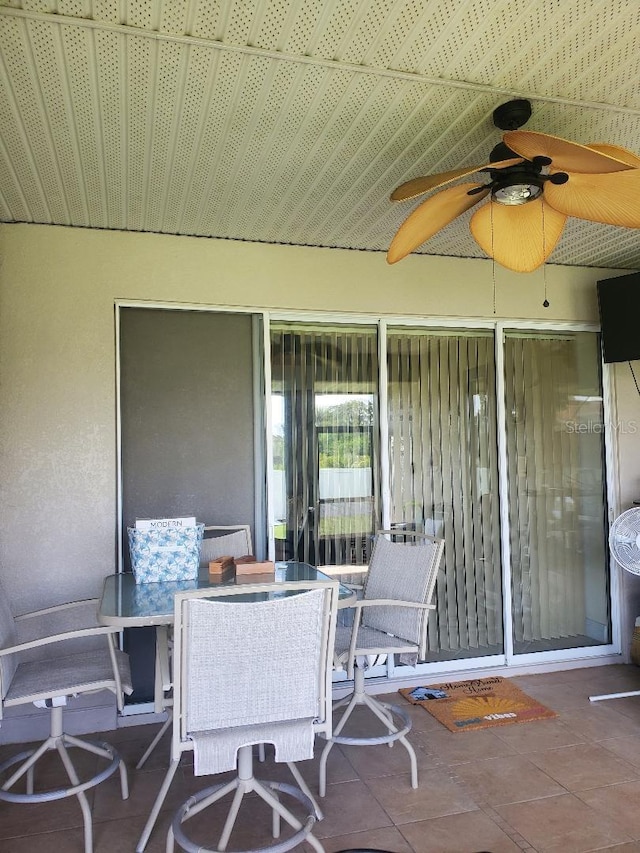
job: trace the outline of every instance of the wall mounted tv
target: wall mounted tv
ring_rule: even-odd
[[[602,336],[603,356],[605,363],[631,361],[640,359],[640,273],[633,274],[597,281],[597,290]]]

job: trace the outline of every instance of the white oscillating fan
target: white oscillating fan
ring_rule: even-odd
[[[609,540],[610,550],[616,561],[623,569],[635,575],[640,577],[640,507],[634,507],[624,512],[616,518],[610,529]],[[590,697],[590,701],[597,701],[607,699],[620,698],[640,695],[640,690]]]
[[[614,522],[610,530],[609,543],[612,554],[621,567],[632,574],[640,575],[640,507],[634,507],[622,513]]]

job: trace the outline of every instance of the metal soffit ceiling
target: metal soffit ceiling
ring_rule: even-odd
[[[494,108],[515,96],[531,99],[534,113],[526,127],[583,143],[610,142],[640,153],[640,2],[634,0],[222,0],[0,0],[0,220],[383,251],[416,202],[390,203],[389,192],[408,178],[485,162],[501,135],[491,122]],[[640,269],[640,231],[570,219],[551,263]],[[422,253],[466,257],[484,257],[468,231],[468,214],[460,217],[417,250]]]

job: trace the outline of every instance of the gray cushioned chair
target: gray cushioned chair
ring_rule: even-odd
[[[144,850],[184,752],[194,752],[194,775],[213,775],[238,768],[233,780],[211,786],[192,796],[176,813],[167,840],[167,852],[174,850],[174,838],[186,851],[226,851],[244,796],[253,793],[265,801],[272,810],[272,835],[279,839],[281,818],[293,828],[292,836],[259,849],[285,852],[305,841],[320,853],[324,849],[311,833],[315,822],[321,815],[294,762],[312,757],[315,734],[330,736],[332,722],[331,675],[338,591],[337,581],[296,584],[251,584],[176,594],[174,618],[174,707],[171,762],[136,850]],[[233,799],[215,847],[192,843],[184,832],[183,824],[208,806],[233,793]],[[287,762],[298,786],[256,779],[253,770],[253,745],[274,744],[276,762]],[[301,821],[279,800],[283,794],[302,804],[307,816]]]
[[[200,566],[205,567],[211,561],[223,556],[240,557],[253,554],[253,550],[250,525],[241,525],[219,526],[209,525],[204,527],[204,536],[201,544],[200,557]]]
[[[404,708],[377,700],[365,691],[365,672],[370,658],[382,654],[412,656],[415,660],[424,658],[426,649],[428,614],[434,607],[431,602],[445,542],[423,534],[395,530],[377,532],[363,591],[363,598],[354,604],[355,613],[353,626],[337,626],[334,663],[337,668],[346,668],[348,677],[354,680],[353,693],[334,705],[334,711],[346,705],[346,709],[334,728],[334,732],[322,751],[320,763],[320,796],[326,793],[326,766],[329,753],[335,743],[362,746],[399,741],[408,752],[411,764],[411,785],[416,788],[418,783],[416,754],[406,737],[411,727],[411,719]],[[387,731],[375,737],[354,737],[340,734],[357,706],[365,706],[379,719]]]
[[[91,812],[85,791],[97,785],[119,769],[123,799],[128,798],[128,785],[125,765],[114,748],[106,743],[77,738],[63,731],[63,710],[70,697],[105,690],[114,692],[119,710],[123,708],[123,693],[131,694],[132,690],[128,656],[116,647],[115,638],[118,629],[99,626],[96,619],[98,600],[77,601],[14,617],[5,594],[0,586],[0,719],[4,709],[30,703],[50,709],[50,736],[36,749],[19,753],[0,765],[1,788],[0,799],[15,803],[47,802],[73,796],[78,798],[83,815],[86,853],[91,853],[93,844]],[[52,790],[36,790],[37,761],[50,750],[57,750],[70,783],[68,788]],[[71,746],[103,758],[102,767],[91,778],[81,781],[68,752]],[[26,776],[26,793],[15,787]]]
[[[173,684],[171,653],[171,631],[163,627],[157,630],[156,673],[156,691],[155,708],[156,712],[167,711],[167,718],[161,726],[137,764],[136,769],[142,768],[172,724]],[[242,557],[253,553],[251,530],[249,525],[231,525],[223,526],[207,525],[204,529],[204,536],[201,544],[199,563],[201,568],[207,567],[209,562],[223,556]]]

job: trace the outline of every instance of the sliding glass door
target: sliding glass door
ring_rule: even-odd
[[[393,527],[443,537],[445,548],[429,624],[426,663],[467,666],[503,663],[542,653],[554,660],[582,648],[607,647],[612,643],[605,490],[603,394],[598,334],[590,331],[501,330],[496,340],[496,328],[425,327],[387,323],[365,326],[283,323],[271,324],[272,490],[276,558],[300,560],[334,568],[343,575],[366,571],[373,535],[384,519]]]
[[[590,332],[544,333],[506,331],[504,343],[506,422],[512,597],[513,648],[515,655],[611,643],[607,555],[604,450],[604,420],[598,336]]]
[[[271,338],[273,482],[274,526],[276,558],[305,561],[318,565],[351,566],[368,564],[373,533],[378,526],[378,381],[377,334],[375,329],[284,324],[272,326]]]
[[[499,519],[494,337],[492,331],[431,330],[390,328],[387,339],[389,452],[391,517],[394,525],[414,528],[445,539],[445,551],[435,593],[437,608],[430,621],[427,660],[433,661],[503,654],[502,590]]]

